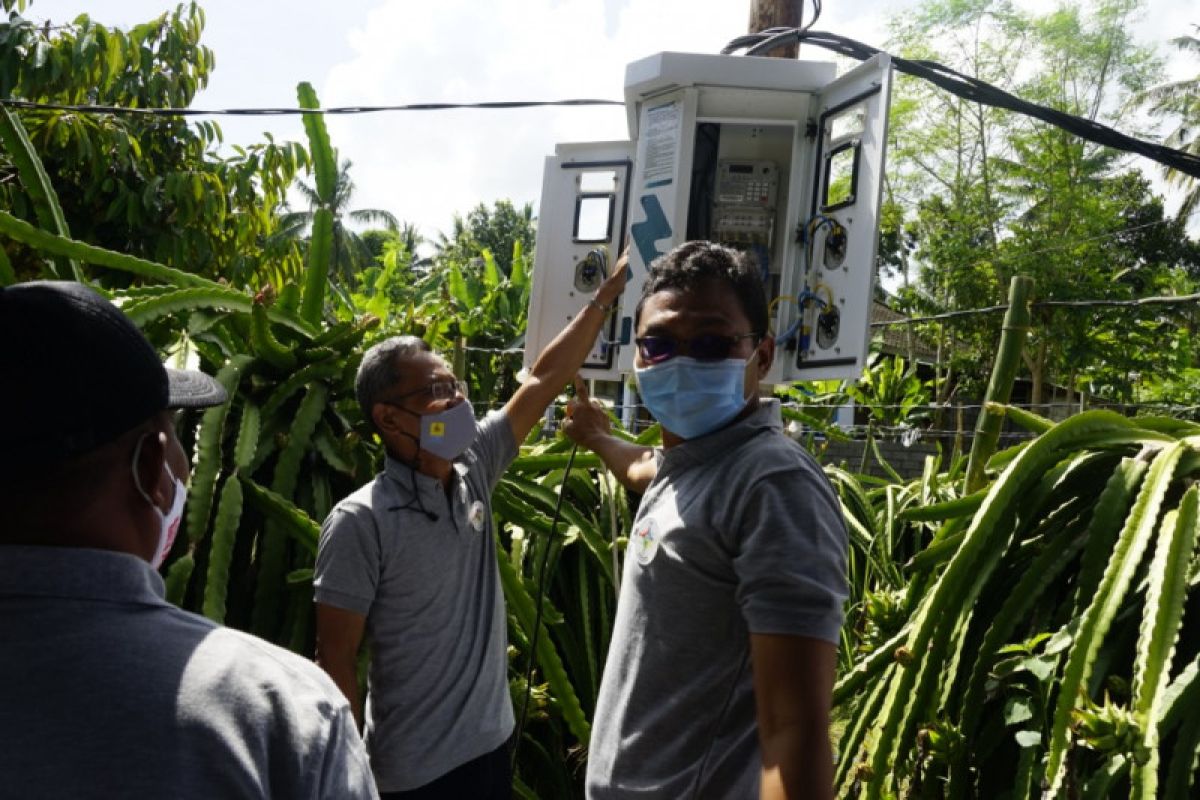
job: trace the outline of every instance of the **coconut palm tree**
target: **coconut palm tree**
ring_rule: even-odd
[[[349,175],[352,163],[348,158],[340,162],[335,183],[335,189],[332,202],[326,205],[333,215],[333,255],[330,266],[330,273],[352,284],[358,272],[371,264],[371,253],[357,233],[346,227],[345,220],[360,224],[380,225],[393,232],[398,231],[400,224],[397,218],[389,212],[381,209],[350,209],[355,186]],[[294,211],[284,215],[281,227],[290,230],[308,230],[316,210],[323,205],[315,187],[304,181],[297,180],[297,189],[309,204],[308,211]]]
[[[1167,136],[1164,141],[1165,145],[1200,156],[1200,71],[1193,77],[1156,86],[1140,94],[1137,98],[1140,103],[1149,105],[1149,112],[1155,116],[1175,116],[1179,123]],[[1200,180],[1174,169],[1168,168],[1164,170],[1167,182],[1186,188],[1187,192],[1180,210],[1180,216],[1185,217],[1200,208]],[[1181,36],[1171,41],[1179,49],[1200,55],[1200,36]],[[1196,25],[1196,32],[1200,35],[1200,25]]]
[[[420,233],[415,224],[408,222],[404,222],[398,232],[398,238],[403,245],[410,258],[412,268],[418,270],[426,270],[432,265],[432,258],[428,256],[422,256],[418,254],[418,249],[423,245],[429,243],[428,239]]]

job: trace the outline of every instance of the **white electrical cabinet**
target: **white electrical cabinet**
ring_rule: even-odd
[[[627,65],[624,93],[631,141],[559,144],[545,166],[525,351],[526,367],[582,308],[603,277],[589,251],[605,245],[612,263],[628,241],[630,245],[630,279],[619,305],[605,326],[583,368],[584,378],[616,380],[633,371],[633,314],[651,262],[678,244],[695,238],[716,241],[749,252],[761,271],[778,352],[767,382],[859,377],[867,355],[890,92],[890,59],[882,53],[838,78],[833,63],[736,56],[661,53]]]

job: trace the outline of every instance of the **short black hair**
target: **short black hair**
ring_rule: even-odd
[[[400,359],[409,358],[419,353],[432,352],[430,345],[419,337],[408,335],[390,337],[376,344],[367,350],[360,363],[356,377],[356,396],[365,421],[371,430],[378,433],[372,415],[373,406],[401,380]]]
[[[768,308],[763,285],[751,254],[708,241],[694,240],[682,244],[652,262],[647,280],[635,310],[634,325],[636,330],[645,303],[650,296],[664,290],[692,290],[710,281],[720,281],[728,285],[739,302],[752,328],[751,332],[760,337],[766,337],[768,322]]]

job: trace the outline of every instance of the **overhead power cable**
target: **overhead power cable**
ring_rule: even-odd
[[[1175,403],[1163,401],[1120,402],[1107,400],[1090,394],[1087,404],[1089,408],[1114,408],[1129,411],[1150,410],[1166,413],[1200,414],[1200,405]],[[937,403],[933,402],[919,405],[899,404],[858,404],[857,408],[877,410],[907,410],[917,413],[969,412],[982,410],[988,404],[943,402]],[[1078,399],[1070,402],[1061,401],[1038,403],[1007,403],[1002,405],[1023,409],[1044,416],[1058,409],[1076,409],[1080,406]],[[818,403],[808,403],[780,398],[782,407],[803,411],[826,411],[842,408],[846,404]],[[471,402],[477,412],[484,410],[497,410],[503,407],[507,401],[478,399]],[[650,413],[649,408],[642,403],[607,403],[604,408],[611,410],[629,408]],[[549,407],[564,413],[568,406],[567,402],[553,402]]]
[[[1130,308],[1163,305],[1180,305],[1200,303],[1200,293],[1186,295],[1172,296],[1156,296],[1130,300],[1106,299],[1074,300],[1050,300],[1030,303],[1030,309],[1049,308],[1065,308],[1082,309],[1105,308]],[[1002,312],[1008,310],[1008,304],[961,310],[920,317],[916,317],[887,321],[870,322],[870,327],[888,327],[940,321]]]
[[[1052,308],[1086,309],[1105,308],[1135,308],[1139,307],[1184,305],[1200,303],[1200,293],[1186,295],[1172,296],[1156,296],[1134,299],[1109,299],[1053,300],[1040,301],[1029,304],[1031,309]],[[1003,312],[1009,308],[1007,304],[959,310],[918,317],[909,317],[895,320],[870,322],[870,327],[879,328],[943,321]],[[521,348],[495,348],[467,346],[464,351],[500,355],[521,355],[525,351]]]
[[[893,320],[871,322],[870,327],[877,328],[903,326],[921,323],[944,321],[1007,311],[1008,305],[993,306],[947,312],[919,317],[911,317]]]
[[[420,103],[391,105],[335,107],[312,109],[283,107],[275,108],[240,108],[218,109],[133,107],[104,105],[47,103],[12,99],[0,99],[0,106],[26,110],[59,111],[87,114],[115,114],[139,116],[186,117],[209,116],[279,116],[317,114],[341,115],[407,111],[437,111],[465,109],[497,110],[560,106],[576,107],[585,106],[625,106],[624,102],[600,99],[574,99],[535,101],[491,101],[468,103]]]
[[[1070,240],[1036,250],[1022,251],[1022,255],[1026,257],[1068,249],[1084,244],[1111,239],[1143,229],[1166,224],[1173,222],[1173,220],[1164,218],[1105,233],[1079,239]]]
[[[1025,258],[1072,248],[1085,244],[1113,239],[1131,233],[1148,228],[1172,223],[1176,220],[1164,218],[1104,233],[1073,240],[1061,241],[1053,245],[1033,250],[1022,250],[1021,255]]]
[[[1129,136],[1103,124],[1021,99],[997,87],[932,61],[907,59],[891,56],[893,65],[902,72],[920,77],[967,100],[1014,111],[1047,122],[1082,138],[1114,149],[1135,153],[1194,177],[1200,177],[1200,156]],[[239,108],[217,109],[133,107],[105,105],[49,103],[0,98],[0,106],[29,110],[62,111],[77,113],[175,117],[224,116],[277,116],[315,114],[341,115],[407,111],[496,110],[547,107],[623,106],[623,101],[600,99],[573,99],[542,101],[499,101],[464,103],[424,103],[335,107],[315,109],[289,108]],[[806,28],[774,28],[736,38],[722,50],[723,55],[746,49],[746,55],[757,55],[794,42],[806,42],[858,60],[865,60],[885,51],[836,34]]]
[[[479,353],[504,356],[524,356],[524,348],[492,348],[482,347],[466,346],[462,348],[464,352]]]
[[[933,61],[907,59],[890,55],[894,67],[900,71],[928,81],[960,97],[989,106],[1005,109],[1044,121],[1086,140],[1111,148],[1140,155],[1191,176],[1200,178],[1200,156],[1129,136],[1098,122],[1024,100],[1002,89]],[[793,42],[813,44],[839,54],[864,61],[885,51],[839,35],[805,28],[772,28],[759,33],[742,36],[731,41],[721,52],[726,55],[742,49],[747,57],[762,54]]]

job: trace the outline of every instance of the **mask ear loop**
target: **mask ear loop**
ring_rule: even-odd
[[[752,393],[747,397],[746,392],[749,383],[748,378],[748,374],[752,372],[756,375],[760,367],[759,356],[761,346],[766,337],[764,336],[759,338],[755,344],[754,349],[747,359],[742,374],[742,386],[743,394],[746,405],[756,402],[757,393]],[[744,405],[743,410],[747,407]]]
[[[420,438],[405,431],[398,431],[399,434],[412,440],[417,445],[417,451],[414,458],[411,462],[406,461],[396,458],[415,472],[419,463],[420,457]],[[409,409],[398,403],[386,401],[381,401],[385,404],[416,417],[419,419],[423,416]]]
[[[140,480],[140,476],[137,466],[143,444],[147,437],[152,436],[152,433],[144,433],[138,440],[132,457],[131,470],[135,486],[137,490],[147,502],[153,506],[157,507],[150,495],[142,485]],[[174,485],[176,481],[175,477],[168,464],[164,461],[164,468],[169,477]]]
[[[440,516],[429,510],[424,506],[420,491],[415,480],[420,457],[420,439],[401,430],[401,434],[408,437],[416,442],[418,448],[416,458],[410,463],[397,458],[395,459],[410,469],[410,486],[414,499],[402,505],[389,507],[388,511],[418,511],[432,522],[437,522]]]
[[[138,440],[132,457],[131,470],[136,489],[149,504],[157,508],[149,494],[141,484],[138,463],[142,446],[146,438],[152,434],[144,433]]]
[[[411,489],[414,499],[402,505],[389,507],[388,511],[410,511],[419,512],[426,516],[430,521],[435,522],[439,520],[439,515],[427,509],[424,505],[419,488],[416,483],[416,470],[409,465],[405,464],[410,467]]]
[[[767,336],[763,335],[758,338],[754,345],[754,349],[749,357],[748,362],[755,362],[755,368],[757,371],[761,348],[764,341],[766,340]]]

